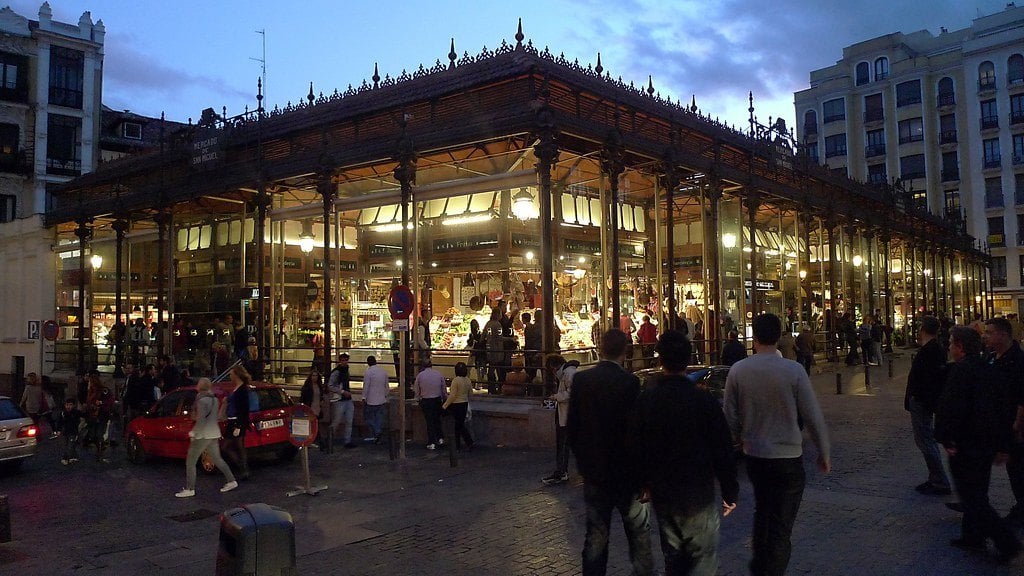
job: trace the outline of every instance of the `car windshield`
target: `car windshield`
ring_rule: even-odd
[[[0,420],[10,420],[23,418],[26,416],[22,411],[12,400],[4,398],[6,399],[0,399]]]
[[[266,410],[283,408],[292,404],[282,389],[278,388],[258,388],[257,393],[259,397],[259,404],[260,410]]]

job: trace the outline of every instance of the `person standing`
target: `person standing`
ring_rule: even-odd
[[[476,370],[476,379],[480,381],[484,380],[486,376],[487,354],[486,350],[487,345],[480,328],[478,320],[474,318],[470,324],[470,332],[467,342],[467,347],[470,351],[470,358]]]
[[[389,391],[389,378],[384,368],[378,364],[375,356],[367,356],[367,367],[363,379],[363,391],[364,419],[371,432],[371,437],[364,439],[376,443],[380,441],[383,428],[387,398]]]
[[[638,341],[641,347],[641,355],[645,364],[649,366],[654,365],[654,350],[658,340],[658,332],[657,327],[653,324],[649,315],[645,314],[642,318],[642,322],[638,330],[637,335]]]
[[[249,398],[251,377],[244,367],[237,365],[231,369],[229,376],[234,388],[227,398],[225,434],[227,438],[224,455],[232,462],[239,471],[238,479],[245,480],[249,478],[249,471],[245,441],[246,433],[250,427]]]
[[[197,395],[192,407],[193,428],[189,433],[190,442],[185,461],[186,471],[186,487],[174,495],[179,498],[195,497],[196,473],[196,462],[205,451],[213,463],[224,476],[227,481],[219,491],[226,492],[236,489],[238,485],[231,470],[221,456],[219,446],[221,434],[218,422],[219,402],[212,392],[212,382],[207,378],[201,378],[197,383]]]
[[[997,547],[999,562],[1007,563],[1021,553],[1021,544],[1007,524],[992,508],[988,495],[993,461],[999,451],[1005,450],[1009,441],[1009,422],[999,414],[1005,409],[1004,398],[992,366],[988,365],[982,357],[982,341],[977,332],[969,327],[957,326],[950,329],[950,355],[953,361],[948,370],[947,382],[939,403],[936,416],[935,438],[945,447],[950,459],[950,468],[963,510],[961,537],[950,541],[951,545],[971,552],[983,552],[986,548],[986,539],[991,538]]]
[[[807,374],[797,362],[783,358],[776,352],[782,325],[777,315],[766,313],[755,317],[752,324],[755,354],[733,365],[727,377],[724,401],[725,416],[735,441],[741,444],[746,459],[747,473],[754,490],[755,504],[750,570],[753,575],[780,575],[785,572],[791,553],[791,533],[800,505],[805,484],[805,473],[802,457],[801,421],[809,430],[810,436],[818,451],[817,464],[825,474],[831,470],[830,446],[824,419]]]
[[[106,438],[107,424],[111,417],[114,405],[114,398],[111,392],[102,382],[98,371],[92,370],[88,375],[87,380],[88,384],[85,403],[85,412],[87,427],[87,436],[90,442],[94,443],[96,450],[96,460],[101,463],[109,463],[109,459],[103,456],[108,443]]]
[[[908,375],[904,406],[910,414],[915,443],[923,455],[928,471],[928,479],[914,488],[922,494],[947,495],[951,493],[950,483],[944,469],[938,445],[934,436],[934,414],[945,383],[945,374],[947,353],[940,345],[937,339],[939,323],[935,317],[927,316],[920,321],[918,339],[921,347],[913,359],[911,368]]]
[[[543,352],[541,351],[542,345],[542,320],[539,313],[535,323],[531,323],[531,315],[528,313],[523,313],[521,319],[524,325],[524,350],[527,378],[530,383],[534,380],[542,364]]]
[[[561,355],[553,354],[547,357],[545,364],[546,370],[552,374],[557,383],[557,389],[548,399],[556,402],[556,467],[552,474],[541,480],[546,485],[559,484],[568,480],[569,451],[567,431],[567,424],[572,382],[580,364],[577,360],[567,361]]]
[[[725,365],[731,366],[737,362],[747,357],[747,352],[745,347],[738,339],[739,333],[735,330],[731,330],[728,334],[728,339],[723,347],[721,361]]]
[[[1005,318],[992,318],[985,322],[984,344],[989,352],[988,361],[992,367],[1003,391],[1008,410],[1015,412],[1015,421],[1012,427],[1011,441],[1008,447],[1008,457],[1006,468],[1015,502],[1007,517],[1007,521],[1019,526],[1024,524],[1024,352],[1019,344],[1012,336],[1012,325]]]
[[[331,425],[334,435],[339,435],[339,427],[344,426],[342,435],[344,447],[348,449],[355,448],[356,444],[352,442],[352,436],[354,409],[350,387],[349,353],[341,352],[338,356],[338,363],[332,370],[328,379],[328,385],[331,414]]]
[[[482,331],[483,338],[486,343],[488,366],[487,370],[488,392],[492,394],[499,393],[499,382],[504,382],[508,366],[504,364],[504,342],[502,334],[501,312],[496,306],[492,311],[490,320],[485,325]]]
[[[814,357],[816,346],[814,338],[814,334],[808,324],[805,323],[801,325],[801,329],[796,339],[797,360],[804,366],[805,371],[809,376],[811,371],[811,366],[814,362]]]
[[[573,378],[567,418],[567,436],[584,483],[584,501],[586,508],[586,533],[582,556],[582,576],[602,576],[606,573],[610,524],[613,510],[619,510],[626,536],[634,575],[648,575],[653,573],[650,533],[649,506],[640,501],[640,486],[626,443],[629,417],[641,389],[639,379],[623,368],[630,339],[620,329],[611,329],[601,336],[601,361],[590,369],[577,372]]]
[[[442,407],[443,411],[449,409],[454,422],[454,440],[456,449],[461,451],[461,442],[465,442],[467,449],[471,450],[474,445],[474,441],[466,425],[466,420],[470,407],[469,401],[472,395],[472,383],[468,377],[469,369],[465,363],[459,361],[454,368],[455,377],[452,381],[449,394]]]
[[[324,439],[329,422],[329,409],[326,404],[327,391],[320,374],[314,366],[304,382],[300,390],[300,402],[309,407],[318,420],[318,435],[317,442],[313,446],[318,448],[322,451],[326,451],[326,443]]]
[[[40,417],[44,412],[48,412],[50,408],[47,404],[46,394],[42,386],[41,380],[35,372],[31,372],[26,376],[25,387],[20,401],[20,405],[33,421],[36,426],[39,426]]]
[[[630,430],[629,444],[644,485],[644,493],[649,496],[657,516],[662,550],[665,557],[666,575],[715,575],[718,567],[719,514],[727,517],[736,507],[739,489],[735,459],[730,432],[719,403],[705,390],[698,389],[684,373],[692,350],[691,342],[679,331],[671,330],[662,335],[656,347],[663,372],[657,386],[644,391],[637,401]],[[715,480],[721,488],[722,500],[718,505],[715,497]]]
[[[432,367],[432,361],[428,358],[424,367],[417,375],[415,381],[415,398],[423,412],[428,437],[427,450],[433,450],[444,444],[441,420],[441,412],[445,388],[445,380],[443,375]]]

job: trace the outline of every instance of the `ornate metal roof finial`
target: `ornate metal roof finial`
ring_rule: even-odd
[[[258,88],[256,97],[258,106],[257,111],[258,113],[262,113],[263,109],[262,104],[263,99],[262,86],[262,78],[258,76],[257,83]]]
[[[312,107],[315,97],[313,87],[313,83],[311,80],[310,84],[310,88],[307,97],[306,97],[310,107],[311,105]]]
[[[604,69],[601,63],[601,55],[599,51],[597,54],[597,63],[595,67],[595,71],[599,77],[601,76],[604,70]]]
[[[522,30],[522,21],[521,16],[518,20],[517,32],[515,36],[516,41],[517,41],[516,45],[516,49],[522,49],[522,42],[525,37]]]
[[[455,63],[458,56],[455,50],[454,43],[454,38],[451,38],[450,52],[448,54],[448,58],[450,62],[449,69],[455,68]]]
[[[378,88],[380,78],[378,70],[378,63],[375,62],[374,67],[374,72],[372,77],[373,83],[373,87],[374,89]]]
[[[749,108],[748,108],[750,128],[750,134],[753,138],[754,132],[755,121],[754,112],[753,99],[751,90],[748,94]]]
[[[653,86],[653,80],[652,75],[649,75],[649,83],[647,88],[647,92],[648,96],[653,96],[655,91],[654,87]]]
[[[696,113],[698,109],[695,99],[695,94],[692,94],[690,110],[692,113]]]

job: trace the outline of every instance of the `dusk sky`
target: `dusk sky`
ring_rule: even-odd
[[[1003,10],[1006,0],[872,0],[829,2],[817,0],[681,0],[584,0],[503,2],[435,0],[430,2],[382,0],[375,2],[309,0],[296,2],[174,0],[169,2],[102,0],[51,0],[54,19],[75,23],[86,9],[106,25],[104,103],[111,107],[181,121],[197,119],[202,108],[227,106],[229,116],[255,106],[256,79],[260,74],[263,38],[256,30],[266,30],[267,108],[304,98],[312,80],[316,93],[344,89],[370,78],[377,62],[382,76],[446,61],[451,37],[459,55],[497,47],[503,39],[513,44],[518,17],[523,19],[524,34],[534,45],[592,65],[600,51],[604,68],[614,77],[646,86],[649,73],[660,94],[688,102],[693,94],[703,112],[746,127],[748,90],[753,92],[759,121],[781,116],[793,126],[793,92],[808,87],[809,71],[836,63],[846,45],[896,31],[909,32],[925,29],[937,34],[941,25],[952,31],[970,25],[971,19]],[[41,2],[17,0],[9,5],[18,13],[35,21]]]

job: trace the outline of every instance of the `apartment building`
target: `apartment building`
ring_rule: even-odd
[[[935,214],[963,221],[969,234],[987,243],[992,253],[991,284],[995,313],[1024,312],[1024,8],[1009,3],[1003,11],[975,19],[969,27],[952,31],[942,28],[938,35],[924,30],[906,34],[897,32],[850,45],[835,65],[810,72],[810,88],[794,93],[796,117],[809,155],[838,172],[865,182],[884,183],[899,178],[915,203]]]

